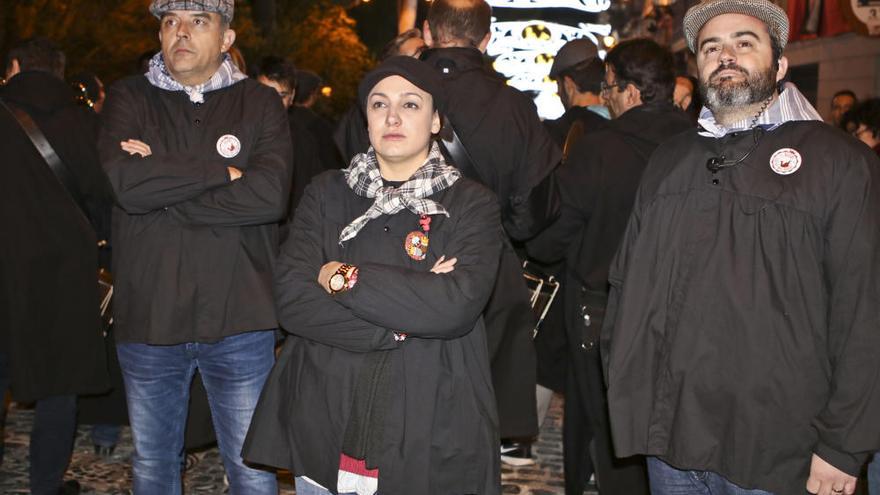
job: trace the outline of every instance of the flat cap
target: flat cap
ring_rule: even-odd
[[[598,50],[595,44],[590,40],[586,38],[579,38],[567,42],[560,49],[555,56],[550,71],[549,76],[554,79],[562,72],[580,63],[596,57],[598,57]]]
[[[231,23],[233,19],[234,9],[234,0],[152,0],[149,11],[156,17],[161,19],[162,15],[172,10],[214,12],[220,14],[227,23]]]
[[[395,75],[400,76],[432,96],[434,106],[442,115],[446,106],[446,97],[440,73],[427,63],[412,57],[404,56],[391,56],[374,69],[365,75],[359,85],[358,92],[358,100],[362,109],[366,108],[367,98],[371,91],[379,82],[388,77]]]
[[[736,13],[751,16],[763,22],[767,25],[770,32],[779,42],[782,49],[786,46],[789,33],[789,21],[786,13],[782,8],[768,0],[707,0],[691,7],[684,16],[683,27],[688,46],[692,52],[696,52],[696,44],[699,31],[708,21],[719,15],[731,13]]]

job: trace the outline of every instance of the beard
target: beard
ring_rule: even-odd
[[[753,74],[733,63],[728,65],[721,65],[705,80],[700,80],[700,90],[704,97],[706,106],[715,113],[733,108],[747,106],[765,101],[773,95],[776,89],[776,71],[772,66],[762,71]],[[739,82],[733,82],[728,78],[715,78],[723,70],[734,70],[743,74],[746,78]]]

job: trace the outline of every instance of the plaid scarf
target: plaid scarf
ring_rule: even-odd
[[[384,214],[393,215],[405,208],[418,215],[428,215],[441,214],[449,216],[448,211],[440,204],[426,198],[451,186],[461,177],[461,173],[454,167],[447,165],[435,141],[432,146],[425,162],[408,180],[399,187],[384,186],[379,169],[375,151],[371,146],[366,153],[356,155],[348,168],[343,171],[348,185],[358,196],[376,199],[367,211],[344,228],[339,239],[340,244],[355,237],[358,233],[369,221],[377,218]]]
[[[221,66],[207,82],[196,86],[185,86],[174,79],[165,66],[161,51],[150,60],[148,72],[144,74],[151,84],[162,89],[170,91],[185,91],[192,103],[204,103],[204,93],[221,89],[232,85],[247,78],[232,62],[229,54],[225,54]]]

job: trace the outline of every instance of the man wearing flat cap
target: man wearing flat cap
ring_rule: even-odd
[[[572,141],[578,136],[601,127],[610,117],[607,107],[602,104],[601,93],[601,85],[604,75],[604,65],[598,54],[597,46],[590,39],[580,38],[568,42],[560,48],[554,59],[549,75],[557,84],[557,92],[565,110],[564,114],[557,119],[543,121],[558,147],[564,149],[571,129]]]
[[[869,454],[880,447],[880,391],[875,384],[880,373],[880,305],[876,304],[880,285],[880,164],[871,151],[840,131],[821,122],[819,116],[792,84],[780,85],[788,65],[782,54],[789,33],[786,12],[766,0],[711,0],[692,7],[685,16],[684,31],[689,47],[695,52],[704,104],[697,129],[685,132],[664,143],[654,152],[642,177],[629,224],[609,275],[612,289],[601,342],[616,455],[647,454],[652,494],[714,493],[801,495],[806,491],[822,495],[854,493],[857,475]]]
[[[277,222],[285,213],[291,174],[292,153],[287,116],[277,92],[246,77],[231,62],[227,53],[236,36],[229,26],[233,16],[233,0],[176,1],[154,0],[149,11],[160,20],[161,51],[150,61],[148,73],[119,81],[108,94],[99,146],[103,166],[117,195],[113,221],[116,342],[126,390],[135,447],[133,459],[134,492],[140,494],[181,494],[180,470],[190,381],[198,368],[207,392],[218,442],[233,494],[276,494],[275,474],[245,466],[239,454],[257,399],[273,362],[274,333],[277,323],[271,292],[271,273],[277,250]]]

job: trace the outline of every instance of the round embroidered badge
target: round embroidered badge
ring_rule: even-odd
[[[782,148],[773,153],[770,159],[770,168],[776,173],[782,175],[788,175],[793,173],[798,170],[802,163],[802,158],[799,152],[792,148]]]
[[[227,133],[219,138],[216,145],[217,152],[224,158],[232,158],[238,155],[241,148],[241,144],[239,140],[236,136]]]
[[[417,261],[421,261],[426,258],[429,241],[428,237],[423,232],[413,231],[407,235],[404,246],[407,253],[411,258]]]

